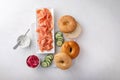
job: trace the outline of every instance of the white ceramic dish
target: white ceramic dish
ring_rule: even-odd
[[[49,8],[46,9],[49,9],[52,15],[52,19],[53,25],[52,33],[53,43],[52,42],[53,48],[49,51],[45,51],[41,52],[38,45],[37,41],[38,37],[37,35],[38,35],[36,31],[37,25],[37,21],[36,24],[35,30],[36,34],[36,53],[39,54],[47,54],[51,53],[54,54],[55,52],[55,45],[54,32],[54,10]],[[41,7],[41,9],[42,9],[42,8]],[[37,8],[37,10],[38,10],[38,9]],[[36,17],[36,19],[37,19],[37,18]]]

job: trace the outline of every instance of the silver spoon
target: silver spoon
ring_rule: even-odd
[[[12,48],[15,49],[18,47],[22,40],[19,40],[15,46]],[[24,39],[25,37],[30,30],[29,28],[24,35]]]

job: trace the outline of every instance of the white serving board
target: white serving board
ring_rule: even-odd
[[[41,50],[39,49],[38,43],[37,43],[38,36],[37,36],[38,34],[37,35],[36,28],[37,28],[37,22],[36,22],[35,32],[36,32],[36,52],[37,54],[48,54],[51,53],[54,54],[55,53],[55,39],[54,39],[54,10],[52,8],[50,9],[50,8],[46,8],[49,9],[52,15],[52,22],[53,22],[52,37],[53,38],[53,42],[52,45],[53,45],[53,48],[50,51],[43,51],[42,53]],[[39,8],[42,9],[42,8]],[[37,10],[38,10],[38,9]],[[36,21],[37,21],[37,20]]]

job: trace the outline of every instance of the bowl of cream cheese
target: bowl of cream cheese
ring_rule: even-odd
[[[27,36],[21,35],[20,35],[17,40],[18,43],[20,41],[19,47],[24,48],[29,47],[31,42],[31,39],[26,35]]]

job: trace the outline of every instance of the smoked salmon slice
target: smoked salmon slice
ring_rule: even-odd
[[[40,52],[47,51],[48,51],[52,49],[53,47],[52,43],[53,43],[52,31],[53,27],[52,16],[51,11],[50,13],[49,9],[45,8],[41,9],[39,9],[36,11],[37,19],[37,27],[36,31],[38,34],[38,38],[37,42],[40,50],[42,51]]]

